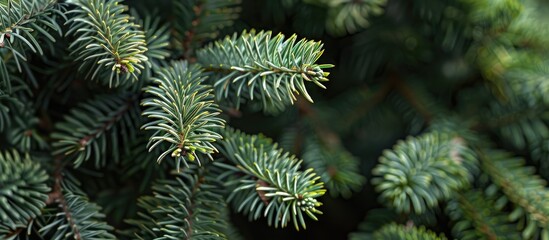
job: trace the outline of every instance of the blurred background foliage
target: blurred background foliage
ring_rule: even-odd
[[[483,134],[469,133],[475,141],[512,151],[525,158],[528,163],[536,166],[535,172],[547,178],[547,149],[548,137],[545,116],[547,87],[545,72],[549,34],[547,29],[549,4],[544,1],[527,0],[521,1],[506,0],[490,1],[416,0],[412,1],[384,0],[345,1],[341,0],[279,0],[249,1],[243,0],[241,17],[233,27],[237,29],[255,28],[271,30],[323,41],[326,49],[320,61],[334,64],[326,90],[316,89],[311,93],[316,104],[291,108],[276,116],[243,113],[245,117],[232,119],[231,123],[248,132],[261,132],[280,141],[283,147],[308,161],[309,156],[324,156],[332,159],[323,161],[330,167],[358,169],[358,175],[343,176],[354,179],[348,190],[339,190],[339,197],[329,194],[322,197],[324,215],[304,232],[278,230],[264,236],[268,229],[261,222],[241,223],[245,220],[237,216],[236,226],[254,226],[242,228],[244,236],[251,238],[276,239],[344,239],[354,232],[366,215],[384,206],[371,182],[372,172],[384,150],[392,148],[397,140],[423,133],[444,124],[440,121],[458,122],[460,126],[451,126],[463,135],[470,128]],[[460,238],[467,236],[452,231],[454,214],[447,215],[436,209],[427,225],[434,231]],[[428,223],[419,216],[396,216],[390,219],[418,219],[417,224]],[[465,198],[476,203],[479,193],[464,194]],[[452,196],[449,205],[463,198]],[[521,235],[526,238],[537,238],[541,235]],[[515,232],[520,232],[521,227],[512,226]],[[503,214],[496,220],[505,223]],[[335,187],[328,184],[328,194]],[[447,203],[443,203],[437,209],[444,209]],[[316,155],[314,151],[327,151]],[[481,198],[480,202],[493,200]],[[368,239],[364,236],[355,239]]]

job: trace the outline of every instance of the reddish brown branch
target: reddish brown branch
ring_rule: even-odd
[[[231,117],[238,118],[242,117],[242,112],[235,108],[227,108],[224,112]]]
[[[62,208],[64,213],[65,213],[65,217],[69,223],[69,225],[73,231],[74,233],[74,237],[76,240],[80,240],[82,239],[78,227],[74,221],[74,220],[70,211],[68,208],[68,205],[62,193],[59,199],[59,203]]]
[[[132,97],[127,100],[125,105],[117,112],[116,112],[114,116],[106,122],[99,128],[95,131],[92,133],[81,138],[78,142],[79,144],[81,149],[83,149],[86,147],[90,140],[94,139],[94,138],[111,127],[120,120],[126,111],[130,110],[130,109],[134,102],[137,97],[135,96],[133,97]]]
[[[68,208],[68,204],[62,192],[61,184],[63,179],[62,170],[64,165],[62,162],[62,157],[55,157],[55,164],[56,168],[53,175],[54,179],[54,184],[52,192],[48,194],[48,198],[46,202],[47,206],[48,205],[55,203],[59,204],[58,205],[63,211],[71,229],[73,230],[74,235],[74,239],[78,240],[82,239],[79,229],[75,222],[69,209]]]
[[[193,48],[192,50],[191,45],[193,41],[196,34],[196,29],[199,24],[201,19],[200,18],[203,12],[203,3],[201,2],[192,8],[195,15],[195,18],[191,21],[191,25],[189,29],[184,33],[184,37],[185,37],[182,43],[183,51],[184,51],[183,56],[183,58],[192,63],[196,61],[196,59],[192,58]]]
[[[6,235],[5,234],[5,239],[9,239],[20,234],[25,228],[19,227],[15,229]],[[27,222],[27,227],[29,222],[33,219],[29,219],[28,224]]]
[[[260,198],[266,206],[267,205],[269,204],[269,200],[266,194],[263,190],[257,190],[257,187],[261,186],[262,187],[266,187],[270,185],[266,182],[260,179],[259,178],[256,182],[256,191]]]

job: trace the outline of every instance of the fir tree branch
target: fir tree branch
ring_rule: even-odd
[[[461,239],[478,239],[480,238],[489,240],[504,239],[519,239],[520,235],[513,225],[508,222],[506,214],[496,209],[494,201],[485,197],[482,192],[474,191],[469,191],[455,195],[456,199],[448,204],[447,210],[450,212],[450,217],[456,222],[452,231],[455,237]]]
[[[71,29],[66,33],[74,36],[78,38],[70,46],[73,55],[75,55],[77,60],[82,62],[80,69],[87,71],[87,77],[94,79],[100,76],[100,80],[109,85],[109,87],[128,83],[119,81],[122,74],[125,81],[131,77],[135,80],[140,73],[148,59],[144,54],[147,51],[144,33],[139,28],[139,26],[132,22],[132,18],[126,14],[127,7],[121,4],[121,0],[104,1],[100,0],[75,0],[71,2],[76,5],[76,9],[69,11],[74,15],[66,22],[71,24]]]
[[[61,186],[62,176],[61,172],[64,166],[62,165],[64,165],[61,160],[63,158],[60,156],[58,156],[54,158],[54,164],[55,168],[52,177],[53,175],[54,184],[52,188],[52,192],[49,193],[46,201],[46,205],[48,205],[52,204],[60,199],[62,194],[61,193]]]
[[[74,160],[75,167],[78,167],[93,156],[97,167],[106,164],[107,156],[105,151],[100,151],[100,147],[107,145],[107,141],[112,147],[112,159],[117,162],[120,154],[119,145],[122,145],[122,149],[128,152],[129,150],[126,146],[133,137],[141,122],[140,111],[138,103],[139,94],[124,93],[109,95],[101,95],[93,99],[81,104],[64,117],[64,121],[55,125],[55,130],[51,135],[53,140],[54,154],[59,154],[70,155]]]
[[[68,208],[67,202],[62,192],[62,185],[63,177],[62,172],[67,162],[62,161],[63,157],[61,156],[57,156],[54,161],[55,165],[55,169],[53,174],[54,184],[52,188],[54,190],[48,194],[48,198],[45,205],[55,204],[54,203],[58,205],[62,210],[64,214],[65,218],[68,222],[71,229],[74,234],[74,239],[78,240],[82,240],[79,229],[76,225],[73,218],[70,216],[72,215]]]
[[[196,60],[194,54],[196,49],[201,46],[203,42],[214,39],[218,36],[220,29],[232,25],[234,20],[238,17],[240,0],[188,0],[190,1],[175,2],[174,10],[175,20],[178,22],[174,26],[175,39],[177,48],[181,48],[183,52],[182,59],[186,60],[193,64]]]
[[[352,192],[359,191],[365,182],[365,177],[360,174],[359,167],[359,159],[354,156],[341,146],[337,146],[322,144],[322,140],[311,134],[305,142],[305,146],[302,157],[306,165],[313,168],[320,175],[322,180],[325,184],[330,194],[335,197],[340,195],[345,198],[351,197]]]
[[[222,138],[215,130],[224,127],[224,120],[218,117],[220,110],[213,100],[212,88],[204,83],[205,77],[197,65],[188,66],[186,62],[175,62],[169,67],[159,71],[159,77],[153,80],[159,86],[150,86],[144,90],[153,96],[143,100],[142,105],[148,107],[142,114],[154,120],[143,125],[142,129],[155,131],[148,144],[149,152],[160,144],[165,142],[170,144],[169,148],[164,150],[157,160],[159,162],[168,155],[176,159],[176,165],[179,170],[181,162],[188,168],[188,161],[197,160],[200,165],[201,161],[197,153],[205,154],[211,158],[211,154],[218,150],[211,144]]]
[[[192,219],[193,214],[193,210],[195,207],[195,199],[191,197],[190,203],[189,212],[188,216],[184,218],[184,221],[188,222],[188,227],[186,230],[186,235],[187,235],[189,239],[193,237],[193,217]],[[190,196],[195,196],[199,188],[204,181],[203,177],[199,175],[198,179],[193,186],[192,185]]]
[[[370,23],[368,17],[380,15],[384,12],[383,8],[387,2],[387,0],[334,0],[304,0],[308,3],[320,5],[328,9],[328,15],[326,19],[326,29],[332,34],[336,36],[341,36],[347,34],[352,34],[364,29],[369,26]]]
[[[54,184],[46,202],[47,205],[56,204],[58,209],[62,214],[57,213],[56,211],[46,210],[42,219],[38,219],[39,228],[38,233],[48,235],[53,229],[53,235],[50,239],[59,239],[66,238],[72,235],[72,238],[79,240],[88,239],[115,239],[115,236],[106,231],[114,229],[100,220],[105,217],[99,212],[101,208],[94,204],[87,201],[83,194],[69,179],[65,179],[64,175],[65,167],[68,162],[61,154],[54,158],[54,170],[53,175]]]
[[[528,99],[517,98],[503,103],[497,101],[493,101],[482,118],[481,117],[482,126],[496,133],[507,142],[509,142],[518,149],[531,149],[542,142],[549,137],[549,116],[547,116],[548,108],[544,106],[530,104]]]
[[[476,161],[474,153],[461,138],[448,133],[431,132],[418,137],[410,137],[405,141],[399,141],[390,151],[386,150],[380,158],[379,163],[373,170],[374,179],[372,181],[385,203],[400,213],[412,213],[421,214],[434,207],[438,206],[439,201],[450,199],[455,192],[467,186],[472,179],[472,174],[469,170],[471,165],[475,165]]]
[[[19,227],[17,228],[11,232],[10,232],[4,236],[5,239],[9,239],[13,237],[18,236],[25,228],[23,227]]]
[[[63,13],[55,9],[57,1],[53,0],[31,0],[11,1],[11,0],[4,4],[0,4],[0,26],[6,26],[0,30],[0,49],[5,47],[11,50],[9,56],[15,57],[20,72],[21,70],[19,60],[26,60],[24,50],[29,49],[34,52],[44,53],[36,38],[38,34],[30,34],[35,31],[52,41],[56,40],[46,29],[57,31],[61,34],[61,28],[56,22],[56,17],[58,14],[63,17]]]
[[[174,180],[161,180],[153,186],[154,196],[146,196],[139,199],[139,205],[144,211],[139,213],[139,219],[127,222],[138,227],[139,231],[133,232],[138,239],[162,239],[167,236],[179,239],[227,239],[223,232],[227,224],[222,217],[222,209],[226,207],[222,197],[223,188],[221,183],[212,178],[209,172],[210,165],[205,168],[195,169],[187,168],[181,173],[177,173]]]
[[[34,161],[27,155],[21,156],[17,151],[12,151],[0,152],[0,171],[2,174],[0,178],[0,226],[14,229],[25,223],[29,223],[29,219],[33,219],[41,215],[41,208],[43,208],[47,199],[47,194],[50,190],[46,183],[48,177],[46,173],[41,167],[39,163]]]
[[[159,18],[154,18],[158,13],[154,11],[150,13],[146,13],[144,18],[141,18],[137,12],[138,11],[132,11],[131,13],[138,21],[139,25],[142,29],[144,31],[147,50],[144,54],[148,60],[146,66],[150,70],[156,67],[160,67],[161,61],[169,57],[171,53],[169,52],[167,48],[169,45],[169,29],[168,25],[162,23]]]
[[[222,131],[225,141],[216,144],[221,153],[237,167],[217,162],[213,163],[225,169],[224,173],[219,176],[232,191],[227,200],[235,205],[237,211],[246,213],[250,219],[257,219],[262,215],[267,218],[269,225],[284,227],[292,220],[295,228],[299,230],[299,226],[306,228],[305,220],[303,215],[306,214],[314,220],[318,220],[315,214],[322,214],[317,208],[322,204],[315,199],[325,194],[322,182],[317,182],[320,177],[316,176],[312,169],[308,169],[302,172],[300,170],[301,161],[277,148],[277,144],[272,143],[271,139],[255,135],[249,135],[230,129]]]
[[[47,43],[44,39],[50,42],[54,42],[57,40],[49,33],[52,31],[58,32],[61,36],[61,28],[58,23],[58,18],[65,18],[64,14],[60,11],[64,8],[54,0],[23,0],[13,1],[11,0],[0,4],[0,101],[7,96],[8,100],[14,100],[8,94],[13,95],[12,86],[16,83],[26,86],[25,82],[19,78],[23,70],[28,71],[28,66],[24,65],[28,59],[28,52],[43,54],[42,46]],[[0,129],[3,128],[2,114],[0,112]],[[16,70],[7,66],[14,61]],[[0,102],[0,109],[4,110],[5,106]],[[20,74],[13,74],[18,71]]]
[[[126,100],[124,104],[122,104],[120,108],[116,109],[116,110],[107,120],[103,122],[92,132],[80,138],[78,142],[80,149],[84,148],[88,145],[90,140],[97,138],[100,134],[106,131],[111,128],[115,124],[133,107],[135,107],[134,104],[137,99],[137,95],[134,95]]]
[[[420,227],[399,225],[399,224],[394,223],[392,224],[388,224],[384,226],[380,229],[374,232],[372,238],[365,238],[368,239],[411,239],[434,240],[448,240],[443,234],[437,235],[436,233],[426,229],[425,227],[421,226]]]
[[[549,195],[549,192],[546,187],[546,182],[537,175],[533,175],[534,169],[524,166],[524,160],[519,158],[512,157],[506,152],[495,150],[477,149],[483,170],[490,176],[493,182],[501,188],[510,201],[521,207],[538,223],[541,228],[549,228],[549,206],[545,200]]]
[[[20,100],[21,106],[14,106],[14,103],[9,104],[7,111],[12,121],[9,127],[4,130],[8,143],[12,146],[16,148],[21,152],[28,152],[32,150],[44,150],[50,148],[37,130],[37,127],[39,119],[35,117],[35,109],[28,100]],[[0,129],[2,124],[0,123]]]
[[[267,112],[279,112],[296,100],[296,94],[301,94],[308,100],[313,102],[305,87],[305,82],[312,82],[324,89],[322,82],[328,81],[327,77],[329,73],[323,71],[323,69],[334,67],[330,64],[315,64],[323,52],[321,42],[303,40],[297,41],[298,36],[294,35],[287,39],[281,33],[273,37],[271,32],[258,32],[251,30],[250,32],[244,31],[240,36],[234,35],[211,44],[197,52],[198,62],[204,66],[206,71],[214,72],[216,77],[213,84],[218,99],[228,100],[238,109],[241,103],[256,99],[261,101],[261,109]]]

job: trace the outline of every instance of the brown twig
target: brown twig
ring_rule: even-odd
[[[266,182],[260,179],[259,178],[256,182],[256,191],[260,198],[266,206],[267,205],[269,204],[269,200],[266,194],[263,190],[257,190],[257,187],[261,186],[262,187],[266,187],[270,185]]]
[[[242,112],[239,110],[235,108],[227,108],[222,111],[231,117],[238,118],[242,117]]]
[[[9,239],[20,234],[24,229],[25,229],[27,228],[19,227],[15,229],[9,233],[5,235],[5,239]],[[29,219],[27,225],[28,227],[28,225],[32,219]]]
[[[63,179],[62,170],[64,167],[64,163],[62,162],[62,158],[63,157],[59,156],[55,158],[55,170],[53,175],[54,181],[53,191],[48,194],[48,198],[45,205],[49,205],[57,202],[58,205],[63,211],[71,229],[73,230],[74,235],[74,239],[81,240],[82,238],[79,230],[75,223],[71,213],[68,208],[68,204],[62,192],[62,188],[61,184]]]
[[[196,34],[196,29],[199,24],[201,19],[200,18],[203,12],[203,4],[201,1],[200,3],[196,5],[193,7],[193,11],[195,15],[195,17],[191,22],[191,26],[189,30],[185,31],[184,36],[185,34],[185,37],[182,43],[183,50],[184,52],[182,57],[191,63],[192,63],[196,61],[196,59],[190,57],[193,51],[192,47],[191,49],[191,44]]]
[[[99,128],[95,131],[94,132],[83,137],[78,141],[79,144],[82,149],[86,147],[90,140],[94,139],[95,137],[108,129],[114,125],[124,114],[126,112],[131,109],[131,107],[134,102],[137,98],[137,94],[127,100],[125,105],[117,112],[116,112],[114,116],[106,122]]]

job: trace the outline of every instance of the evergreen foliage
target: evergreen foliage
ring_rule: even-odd
[[[190,1],[177,1],[173,2],[173,10],[178,24],[174,24],[174,42],[175,48],[183,52],[183,56],[187,59],[194,57],[194,51],[199,48],[205,42],[217,38],[220,30],[233,24],[234,20],[238,18],[240,10],[239,4],[240,0],[192,0]]]
[[[47,194],[50,189],[46,183],[48,177],[46,171],[41,168],[40,164],[30,159],[29,156],[24,157],[20,156],[18,152],[14,150],[15,151],[0,153],[0,168],[2,175],[0,178],[0,184],[2,187],[0,194],[0,214],[1,224],[4,228],[13,229],[24,226],[29,222],[29,219],[33,219],[40,215],[41,209],[45,206],[45,202],[48,197]]]
[[[50,239],[65,239],[69,238],[78,239],[117,239],[112,233],[114,229],[105,222],[105,216],[101,211],[101,207],[94,203],[90,203],[88,198],[84,194],[78,187],[76,183],[72,183],[71,180],[56,180],[56,194],[60,194],[56,198],[55,203],[57,203],[57,210],[62,210],[61,215],[58,211],[51,209],[45,209],[43,215],[38,219],[36,224],[39,228],[38,233],[43,236],[47,236]]]
[[[549,49],[549,3],[541,0],[182,0],[0,0],[0,239],[355,239],[549,239],[549,130],[547,68]]]
[[[321,87],[325,88],[322,82],[329,81],[326,77],[330,74],[322,70],[333,66],[329,64],[315,64],[323,52],[321,42],[303,40],[297,41],[297,36],[293,35],[285,41],[285,36],[281,33],[272,38],[272,32],[257,32],[253,30],[249,32],[244,31],[240,36],[234,35],[211,44],[197,52],[198,61],[209,71],[218,72],[217,79],[213,84],[217,96],[230,100],[237,109],[243,100],[254,100],[254,95],[262,104],[262,109],[267,112],[273,112],[282,111],[288,105],[296,100],[295,94],[303,94],[308,101],[313,101],[306,90],[305,82],[312,82]]]
[[[442,133],[428,133],[418,138],[409,138],[405,142],[401,141],[390,151],[385,151],[377,167],[373,169],[373,174],[377,177],[371,180],[377,191],[381,192],[382,201],[393,207],[399,212],[420,214],[430,208],[437,206],[439,201],[451,199],[453,193],[467,186],[472,177],[466,166],[475,164],[475,156],[465,145],[463,140],[458,137],[452,137]]]
[[[84,62],[80,65],[80,70],[87,71],[87,77],[94,79],[98,73],[109,73],[99,77],[110,86],[124,84],[119,81],[127,81],[131,76],[135,79],[137,74],[144,68],[144,62],[148,60],[144,54],[147,51],[144,32],[140,30],[138,25],[133,22],[131,17],[125,13],[128,9],[119,1],[105,1],[99,0],[93,1],[81,0],[83,1],[76,0],[71,2],[79,7],[67,13],[72,15],[71,19],[66,22],[73,24],[67,34],[74,35],[75,39],[71,44],[72,54],[76,56],[75,60]],[[123,75],[124,79],[119,78]]]
[[[315,174],[311,168],[300,172],[302,161],[284,152],[270,139],[260,135],[248,135],[232,129],[228,129],[223,132],[224,140],[223,145],[219,147],[222,154],[237,167],[225,164],[218,164],[228,170],[219,177],[226,181],[226,185],[231,189],[228,199],[237,209],[249,215],[249,219],[257,219],[262,216],[267,217],[269,225],[285,227],[291,220],[294,224],[295,228],[299,230],[299,225],[306,229],[304,214],[317,221],[316,214],[323,214],[316,208],[322,205],[315,199],[325,194],[322,182],[316,182],[321,178]]]
[[[419,227],[419,228],[411,226],[405,226],[394,224],[387,224],[380,229],[373,233],[372,239],[408,239],[413,240],[417,239],[434,240],[446,240],[447,238],[442,235],[439,236],[435,233],[431,231],[425,229],[425,227]],[[369,239],[368,237],[364,239]]]
[[[154,196],[146,196],[139,199],[139,206],[147,212],[140,213],[141,220],[130,221],[142,230],[136,233],[139,239],[227,239],[225,232],[228,225],[223,214],[223,210],[226,206],[223,198],[224,192],[222,183],[217,181],[206,172],[198,170],[199,172],[194,174],[189,171],[177,174],[175,179],[160,181],[153,188]]]
[[[171,146],[158,157],[158,163],[168,154],[177,159],[177,169],[182,161],[188,167],[187,161],[200,161],[197,152],[210,155],[218,150],[211,144],[222,137],[215,130],[224,127],[224,121],[218,117],[220,110],[213,101],[212,89],[203,83],[205,79],[196,65],[188,67],[186,63],[177,62],[168,68],[158,72],[159,77],[152,80],[160,86],[150,86],[144,91],[151,94],[153,98],[143,100],[142,105],[148,107],[143,113],[146,117],[156,119],[143,125],[144,130],[156,130],[149,142],[149,151],[163,142],[171,143]]]
[[[510,223],[505,213],[495,207],[496,205],[495,200],[486,196],[482,192],[476,191],[469,191],[460,195],[454,200],[448,203],[447,211],[452,219],[456,222],[452,230],[453,235],[460,239],[492,239],[496,238],[507,239],[520,239],[519,231]]]
[[[362,186],[364,182],[364,177],[357,172],[359,161],[350,153],[344,149],[335,147],[329,147],[322,144],[317,138],[312,137],[305,142],[302,156],[305,164],[321,174],[321,179],[326,185],[327,190],[332,196],[336,196],[340,195],[344,197],[350,197],[352,193],[358,191]]]
[[[128,144],[130,140],[134,138],[135,133],[132,129],[138,128],[141,119],[139,115],[139,107],[135,100],[137,96],[134,94],[119,94],[117,95],[101,95],[94,99],[72,109],[69,115],[65,116],[64,120],[56,125],[54,131],[51,136],[54,141],[52,144],[53,150],[52,154],[69,156],[74,159],[75,168],[79,166],[84,162],[93,157],[96,167],[102,166],[106,165],[107,158],[117,162],[119,158],[120,145]],[[108,147],[111,151],[106,151]]]

